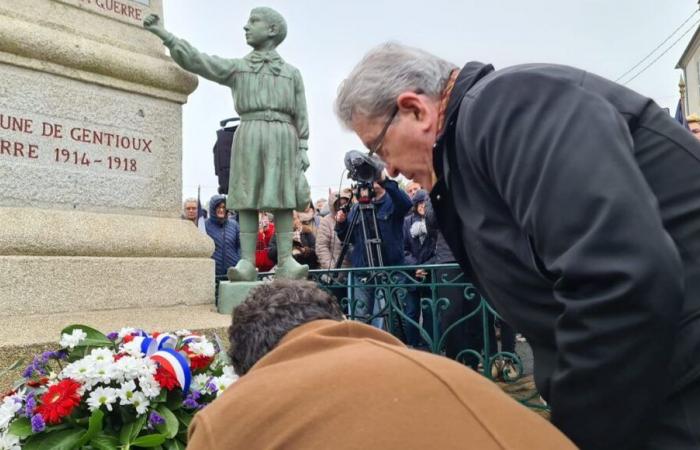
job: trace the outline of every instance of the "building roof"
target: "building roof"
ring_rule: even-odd
[[[688,63],[694,52],[693,50],[697,48],[700,41],[700,25],[696,30],[687,46],[679,60],[676,66],[677,69],[682,69],[686,67]]]

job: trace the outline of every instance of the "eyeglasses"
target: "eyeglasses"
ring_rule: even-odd
[[[398,105],[396,105],[393,110],[389,118],[385,124],[382,130],[377,137],[369,147],[369,156],[379,153],[383,144],[386,134],[390,126],[393,122],[399,110]]]

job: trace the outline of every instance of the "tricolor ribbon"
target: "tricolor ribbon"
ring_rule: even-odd
[[[198,335],[188,335],[183,338],[182,344],[185,345],[191,342],[200,341],[204,338],[203,337]]]
[[[189,389],[192,377],[188,361],[183,355],[169,348],[165,348],[150,355],[150,358],[158,363],[165,370],[175,377],[180,385],[184,393],[187,393]]]
[[[176,347],[178,338],[174,335],[166,333],[160,335],[156,338],[157,346],[158,350],[161,350],[165,348],[169,348],[174,350]]]

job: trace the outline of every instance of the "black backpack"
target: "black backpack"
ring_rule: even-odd
[[[231,163],[231,153],[234,134],[240,123],[240,119],[236,117],[220,121],[221,128],[217,131],[217,139],[213,148],[214,166],[219,185],[218,192],[224,195],[228,194],[229,182],[229,174]]]

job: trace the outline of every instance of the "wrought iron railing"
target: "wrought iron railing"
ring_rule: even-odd
[[[309,278],[336,297],[347,317],[383,328],[409,345],[437,354],[449,357],[478,371],[491,380],[509,384],[519,381],[524,373],[523,361],[513,348],[499,348],[494,325],[500,321],[502,331],[507,327],[487,300],[465,276],[457,264],[441,264],[439,265],[397,266],[378,268],[353,268],[310,271]],[[547,409],[537,400],[540,396],[535,392],[519,399],[529,407]],[[260,273],[259,279],[269,278],[274,273]]]

